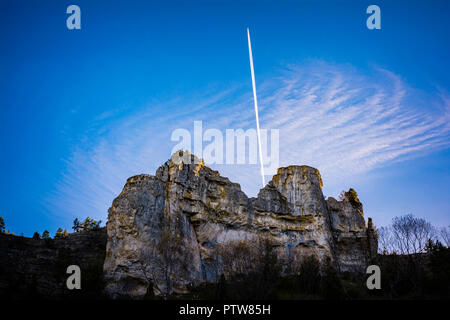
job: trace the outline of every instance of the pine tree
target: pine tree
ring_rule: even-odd
[[[81,229],[84,230],[95,230],[100,228],[101,219],[100,221],[97,221],[89,217],[87,217],[81,225]]]
[[[37,240],[41,239],[40,234],[37,232],[34,233],[32,238],[36,240]]]
[[[74,222],[73,220],[73,225],[72,229],[76,232],[78,232],[80,230],[81,226],[79,221],[78,218],[75,218]]]
[[[92,221],[90,217],[88,217],[83,221],[82,226],[82,230],[88,230],[90,229],[91,221]]]
[[[62,228],[58,228],[57,230],[54,238],[63,238],[64,234],[63,236],[63,232]]]
[[[2,217],[0,217],[0,233],[4,233],[5,231],[5,225],[4,218]]]
[[[45,230],[42,234],[42,239],[50,239],[50,235],[49,231]]]

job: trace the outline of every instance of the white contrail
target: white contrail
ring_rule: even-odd
[[[250,36],[249,32],[249,28],[247,28],[248,42],[249,51],[250,63],[252,82],[253,91],[254,103],[256,117],[257,133],[258,140],[259,154],[261,170],[262,182],[262,186],[264,189],[265,183],[264,170],[262,154],[261,141],[259,122],[258,109],[257,100],[256,89],[254,71],[253,61],[252,54]]]

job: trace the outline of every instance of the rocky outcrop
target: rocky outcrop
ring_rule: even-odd
[[[141,297],[153,290],[154,294],[184,293],[190,285],[197,285],[206,281],[215,281],[220,273],[226,273],[217,252],[219,248],[225,248],[237,242],[253,244],[265,238],[275,246],[278,257],[285,265],[285,273],[290,271],[289,265],[310,255],[316,255],[320,261],[329,258],[343,271],[351,271],[365,266],[369,260],[376,238],[366,226],[362,211],[362,205],[349,195],[338,201],[332,198],[325,200],[322,191],[322,181],[318,170],[307,166],[291,166],[278,169],[272,180],[261,190],[256,198],[248,198],[238,185],[203,164],[201,160],[190,154],[179,151],[157,170],[155,176],[139,175],[128,179],[120,195],[114,200],[109,212],[107,227],[107,244],[104,271],[107,294],[112,297]]]
[[[366,225],[363,213],[363,208],[354,190],[350,189],[349,191],[342,194],[341,202],[331,197],[327,199],[328,209],[331,225],[331,230],[335,249],[336,261],[341,271],[354,271],[361,272],[365,265],[363,262],[367,262],[375,258],[377,250],[377,245],[376,232],[373,226],[371,218],[369,218],[369,222],[367,226]]]

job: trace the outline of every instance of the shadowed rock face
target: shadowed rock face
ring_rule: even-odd
[[[359,272],[364,266],[363,262],[369,258],[375,257],[377,250],[377,240],[371,219],[370,217],[367,228],[363,214],[362,205],[357,198],[354,191],[351,188],[350,191],[344,193],[341,202],[331,197],[327,199],[331,224],[336,262],[341,270],[346,271],[352,271]]]
[[[92,299],[101,298],[103,286],[103,273],[102,266],[105,258],[106,236],[106,230],[102,228],[98,230],[83,231],[70,234],[66,237],[59,239],[33,239],[20,236],[8,235],[0,233],[0,299],[37,299],[41,298],[52,299]],[[67,290],[66,283],[68,275],[66,271],[69,265],[78,265],[81,269],[81,284],[82,290]]]
[[[151,289],[157,294],[184,293],[190,285],[196,285],[206,281],[215,281],[220,273],[224,272],[214,256],[216,249],[238,241],[255,242],[262,238],[268,239],[275,244],[278,257],[287,264],[312,254],[323,260],[329,257],[343,271],[364,268],[376,245],[374,230],[370,224],[370,230],[366,227],[361,204],[344,197],[341,202],[331,198],[326,202],[322,193],[322,181],[318,170],[307,166],[291,166],[279,169],[276,175],[259,193],[257,198],[248,198],[241,190],[239,184],[233,183],[215,171],[205,166],[201,160],[190,154],[179,152],[178,156],[183,156],[191,161],[180,162],[174,156],[158,169],[155,176],[141,175],[129,178],[120,195],[114,200],[109,212],[107,227],[108,238],[104,268],[106,284],[106,293],[112,297],[142,297]]]

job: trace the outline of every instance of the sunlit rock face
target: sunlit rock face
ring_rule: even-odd
[[[104,268],[107,294],[114,298],[123,297],[141,298],[150,291],[156,294],[183,293],[193,286],[206,281],[215,281],[221,273],[227,273],[217,258],[217,250],[239,241],[252,244],[260,239],[268,239],[274,244],[279,258],[285,265],[284,272],[290,272],[289,265],[310,255],[316,255],[320,261],[329,258],[342,270],[359,269],[366,266],[377,238],[366,228],[361,206],[356,208],[352,202],[344,197],[342,201],[331,199],[326,201],[322,193],[322,181],[318,170],[307,166],[292,166],[280,168],[272,180],[261,190],[256,198],[249,198],[242,192],[239,184],[233,183],[215,171],[204,165],[202,161],[191,154],[179,152],[158,169],[155,176],[139,175],[128,179],[121,194],[114,200],[109,212],[107,227],[108,240]],[[182,155],[184,161],[179,161]]]
[[[326,257],[333,258],[332,246],[329,222],[329,216],[327,208],[327,204],[322,193],[322,182],[320,174],[318,170],[314,168],[306,166],[288,166],[290,167],[280,168],[277,173],[273,178],[271,182],[288,203],[292,204],[293,211],[288,215],[292,225],[295,224],[298,228],[280,228],[280,233],[289,235],[289,241],[293,244],[292,248],[294,256],[302,256],[316,254],[321,261]]]
[[[348,192],[343,193],[341,202],[331,197],[327,199],[331,224],[331,228],[335,250],[336,262],[341,271],[349,271],[362,272],[366,265],[360,262],[368,261],[376,256],[377,248],[377,241],[375,231],[370,217],[367,227],[364,219],[362,206],[353,189]]]

